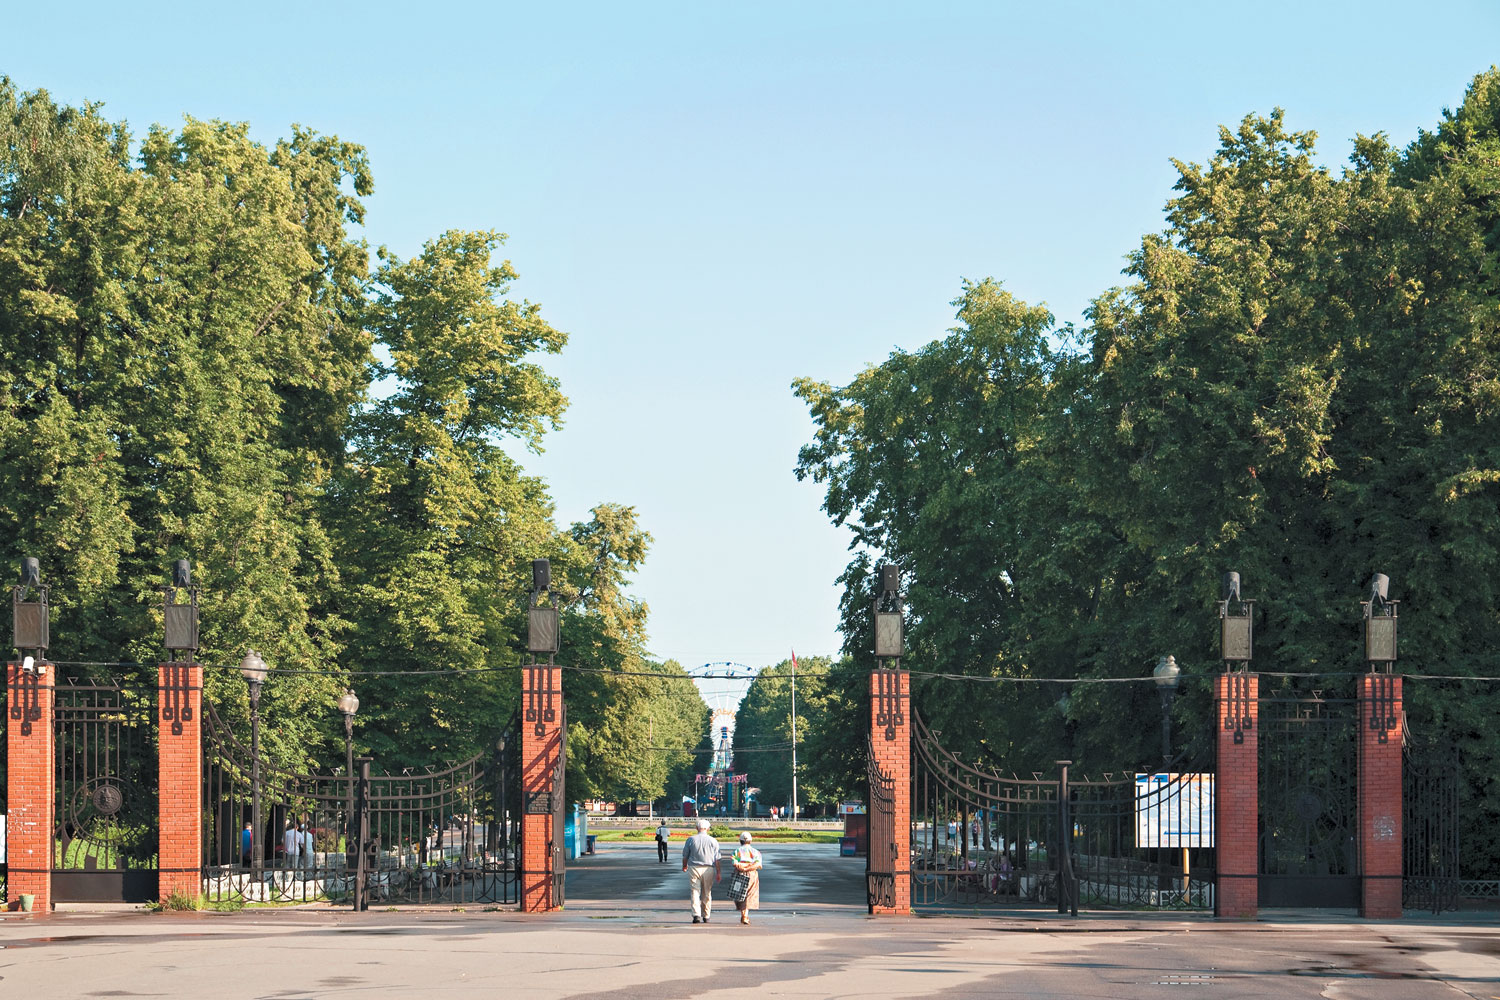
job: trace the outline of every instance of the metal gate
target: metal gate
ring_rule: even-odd
[[[1352,697],[1332,697],[1323,689],[1301,689],[1289,678],[1271,694],[1264,685],[1259,702],[1259,803],[1258,900],[1260,907],[1311,907],[1354,908],[1361,904],[1357,839],[1358,705]]]
[[[868,830],[868,848],[866,852],[866,872],[868,905],[872,914],[877,906],[890,907],[895,905],[895,868],[898,846],[893,837],[900,833],[895,828],[895,780],[882,771],[877,762],[872,741],[867,738],[867,773],[869,794],[868,798],[870,815]]]
[[[396,775],[373,770],[365,757],[353,773],[298,774],[261,762],[257,772],[253,756],[210,705],[205,707],[205,841],[204,894],[213,903],[294,903],[324,901],[354,905],[416,903],[497,904],[516,903],[519,883],[516,859],[516,739],[502,737],[491,750],[444,769],[407,769]],[[286,852],[287,839],[306,835],[312,842],[311,853]],[[258,798],[260,828],[253,823]]]
[[[119,684],[81,685],[61,684],[55,693],[56,802],[52,888],[56,901],[145,902],[156,898],[158,883],[158,775],[157,746],[153,726],[154,686],[131,689]]]
[[[7,767],[8,747],[8,738],[3,737],[5,730],[0,726],[0,816],[8,816],[8,771]],[[4,851],[0,851],[0,909],[6,908],[8,901],[8,873],[7,856]],[[5,720],[5,726],[16,724],[10,720],[8,684],[0,686],[0,720]]]
[[[559,753],[553,776],[552,809],[552,838],[549,845],[553,865],[552,888],[553,907],[562,907],[565,903],[565,889],[567,856],[566,845],[567,801],[565,790],[566,756],[566,711],[564,707],[562,722],[558,731]]]
[[[1459,757],[1456,746],[1446,745],[1416,747],[1408,744],[1403,752],[1403,907],[1436,913],[1458,907],[1460,890]]]
[[[1058,762],[1055,778],[1033,770],[1024,778],[966,764],[940,744],[917,712],[913,709],[911,863],[913,907],[1051,906],[1076,912],[1079,907],[1120,908],[1212,909],[1214,876],[1213,815],[1210,768],[1190,769],[1180,760],[1162,769],[1107,772],[1099,777],[1072,777],[1068,762]]]

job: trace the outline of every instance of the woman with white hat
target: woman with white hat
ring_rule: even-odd
[[[740,833],[738,846],[732,857],[735,875],[730,894],[740,912],[740,923],[749,925],[749,911],[759,907],[759,872],[763,866],[760,852],[751,845],[752,836],[748,831]]]

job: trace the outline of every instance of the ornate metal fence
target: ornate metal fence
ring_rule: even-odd
[[[911,866],[913,906],[1037,906],[1123,908],[1210,909],[1213,905],[1213,806],[1211,774],[1187,771],[1179,761],[1161,771],[1108,773],[1099,778],[1071,779],[1064,764],[1053,778],[1032,770],[1027,778],[966,764],[942,746],[917,712],[913,710]]]
[[[60,901],[111,901],[144,902],[155,898],[157,890],[157,757],[153,726],[154,686],[133,689],[117,683],[90,685],[62,683],[56,688],[54,717],[56,757],[56,824],[52,879],[54,897]]]
[[[1404,750],[1403,773],[1403,907],[1434,912],[1458,908],[1462,884],[1459,877],[1460,837],[1458,781],[1461,761],[1453,745],[1416,747],[1409,744]]]
[[[866,858],[867,898],[872,913],[877,906],[891,907],[895,905],[895,865],[898,846],[886,832],[895,830],[895,783],[893,778],[882,771],[878,764],[872,742],[867,739],[867,771],[869,791],[869,840]]]
[[[7,799],[8,795],[8,740],[4,735],[6,726],[12,725],[9,714],[8,684],[0,684],[0,720],[5,720],[0,727],[0,815],[8,815]],[[7,885],[8,881],[8,867],[5,854],[0,853],[0,909],[4,909],[8,903]]]
[[[507,752],[499,749],[446,768],[398,774],[373,773],[365,784],[349,774],[296,774],[262,764],[259,785],[261,830],[253,829],[255,788],[251,755],[209,705],[204,715],[206,844],[203,889],[210,902],[291,903],[318,901],[355,904],[357,886],[363,885],[365,901],[389,905],[405,903],[504,904],[517,901],[518,880],[515,849],[515,794],[506,790],[517,770],[507,766]],[[286,851],[289,836],[311,838],[312,852]]]
[[[1259,902],[1262,907],[1358,907],[1360,899],[1357,839],[1357,702],[1324,689],[1296,687],[1299,682],[1287,678],[1276,690],[1263,683],[1259,704],[1260,800]]]

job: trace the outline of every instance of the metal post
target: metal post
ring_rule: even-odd
[[[368,859],[369,837],[369,786],[371,758],[359,758],[359,776],[356,798],[357,861],[353,897],[353,910],[358,911],[367,910]]]
[[[792,662],[791,699],[792,780],[792,819],[794,823],[799,819],[797,773],[797,728],[796,705],[796,661],[793,655]]]
[[[353,764],[352,739],[353,725],[353,714],[345,714],[346,774],[347,781],[346,798],[346,816],[352,817],[354,808],[355,780]]]
[[[1162,758],[1164,766],[1171,761],[1171,717],[1170,712],[1173,699],[1175,695],[1175,689],[1161,689],[1160,695],[1162,710]]]
[[[260,758],[260,728],[259,705],[261,690],[261,682],[249,681],[252,730],[252,828],[251,857],[254,882],[260,883],[263,866],[264,852],[261,806]]]
[[[1073,876],[1072,853],[1072,825],[1070,809],[1070,793],[1068,775],[1069,760],[1059,760],[1060,776],[1058,789],[1059,799],[1059,833],[1061,846],[1058,879],[1058,910],[1060,914],[1071,912],[1072,916],[1077,917],[1077,888]]]

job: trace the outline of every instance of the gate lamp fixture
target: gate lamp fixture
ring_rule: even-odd
[[[361,703],[356,694],[350,689],[346,689],[337,702],[338,709],[344,717],[346,730],[346,734],[352,736],[353,721]]]
[[[1153,676],[1160,699],[1162,711],[1162,755],[1164,763],[1171,760],[1171,718],[1170,713],[1173,702],[1177,694],[1181,671],[1173,655],[1165,655],[1160,658],[1153,672]]]
[[[173,565],[171,586],[163,589],[164,646],[176,658],[186,652],[190,660],[199,647],[199,589],[191,584],[191,562],[186,559],[177,559]],[[189,600],[185,603],[178,603],[178,590],[185,590]]]
[[[20,584],[13,588],[13,646],[20,650],[31,651],[39,660],[49,645],[48,587],[42,586],[39,561],[35,556],[22,559]],[[30,591],[35,591],[34,599],[27,600]]]
[[[259,751],[260,719],[259,709],[261,689],[268,673],[265,662],[257,651],[250,649],[240,663],[240,670],[248,685],[251,711],[252,735],[252,840],[252,864],[255,881],[259,881],[265,853],[262,839],[265,833],[261,818],[260,783],[260,755]]]
[[[343,714],[345,726],[346,762],[346,816],[352,818],[354,810],[354,781],[352,741],[354,718],[360,703],[352,689],[346,689],[337,702],[337,709]]]
[[[875,655],[878,660],[899,660],[903,653],[903,629],[902,600],[899,588],[899,569],[895,564],[882,564],[879,570],[879,591],[874,603],[875,633]]]
[[[1231,571],[1224,574],[1222,580],[1222,599],[1219,603],[1219,614],[1221,622],[1221,656],[1227,671],[1232,663],[1242,668],[1253,658],[1253,601],[1242,599],[1240,573]]]
[[[535,654],[547,654],[549,664],[559,648],[559,619],[557,602],[550,589],[551,577],[549,559],[536,559],[532,563],[533,587],[529,604],[528,625],[528,650],[535,661]]]
[[[1389,600],[1389,576],[1375,572],[1370,581],[1368,599],[1362,603],[1365,627],[1365,652],[1372,671],[1376,669],[1376,664],[1384,664],[1387,672],[1391,671],[1391,664],[1397,660],[1397,619],[1399,602]]]
[[[242,675],[247,682],[249,689],[250,702],[253,708],[258,710],[262,685],[268,676],[268,670],[263,659],[257,651],[250,649],[240,663],[239,668]]]

